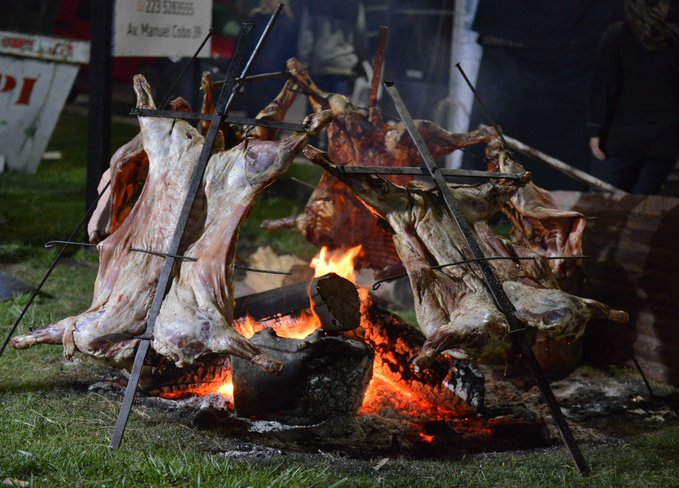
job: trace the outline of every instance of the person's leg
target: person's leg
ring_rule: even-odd
[[[624,191],[631,192],[637,182],[641,165],[634,158],[618,156],[619,157],[610,157],[604,161],[594,160],[591,167],[591,174],[596,177]]]
[[[633,189],[633,193],[638,194],[659,194],[663,184],[679,159],[679,126],[671,127],[645,142],[639,158],[642,163],[638,180]]]
[[[632,193],[637,194],[655,195],[659,194],[663,184],[674,167],[677,162],[677,158],[673,157],[658,157],[647,159],[641,168],[638,180],[632,189]]]

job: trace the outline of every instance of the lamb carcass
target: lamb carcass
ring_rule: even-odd
[[[389,234],[375,225],[375,220],[345,185],[327,172],[322,177],[301,215],[273,221],[266,221],[262,224],[265,229],[295,228],[303,234],[307,240],[317,246],[327,246],[333,248],[352,247],[362,243],[366,251],[357,264],[388,273],[401,266]],[[423,161],[402,124],[384,124],[378,116],[371,120],[356,107],[344,95],[327,93],[318,88],[299,61],[292,59],[288,61],[288,68],[299,86],[309,99],[315,111],[330,109],[333,114],[333,120],[328,129],[328,151],[332,160],[346,165],[421,166]],[[416,120],[415,124],[434,157],[441,157],[463,147],[488,140],[495,129],[485,128],[465,134],[452,134],[430,121]],[[404,184],[413,178],[406,176],[391,176],[386,178],[392,182]]]
[[[341,173],[325,154],[308,146],[304,153],[309,159],[335,175],[354,191],[368,209],[392,228],[395,247],[407,271],[413,291],[418,325],[427,338],[421,352],[414,360],[415,367],[426,368],[439,353],[448,350],[458,350],[482,360],[506,352],[510,345],[508,320],[497,308],[477,268],[471,263],[434,269],[434,267],[471,258],[461,232],[442,205],[437,189],[413,183],[404,188],[377,176]],[[536,336],[575,339],[583,333],[587,321],[594,316],[626,324],[628,317],[625,312],[614,310],[596,301],[580,298],[523,278],[520,263],[514,263],[519,271],[514,275],[500,272],[503,289],[516,309],[516,314]],[[493,182],[477,186],[453,187],[452,192],[469,224],[483,223],[500,209],[519,189],[518,183]]]
[[[552,258],[562,256],[567,259],[551,259],[549,263],[557,278],[561,279],[570,275],[579,263],[577,259],[568,259],[569,257],[582,255],[582,240],[587,221],[580,212],[560,210],[549,192],[539,187],[532,181],[517,191],[503,211],[513,223],[512,238],[516,244],[532,249]],[[494,137],[488,142],[485,157],[489,170],[514,173],[520,173],[525,171],[522,165],[512,158],[508,157],[500,137]]]
[[[247,140],[230,150],[213,156],[205,174],[205,194],[207,201],[207,217],[202,235],[184,254],[198,261],[182,263],[180,272],[163,303],[155,326],[153,346],[155,351],[174,360],[179,367],[190,364],[203,355],[215,353],[228,353],[247,359],[270,372],[277,372],[281,365],[265,356],[258,348],[232,329],[234,299],[232,279],[239,225],[251,208],[257,195],[287,169],[295,156],[306,145],[309,135],[315,133],[330,120],[330,113],[318,113],[307,118],[308,132],[291,136],[280,141]]]
[[[140,194],[147,177],[149,168],[149,160],[143,146],[141,131],[131,140],[119,148],[111,158],[109,167],[102,176],[97,191],[101,196],[93,213],[88,222],[88,237],[91,243],[99,243],[117,229],[128,216]],[[192,108],[188,102],[180,97],[170,102],[171,110],[179,112],[191,112]]]
[[[141,191],[148,172],[148,157],[143,148],[141,133],[118,149],[111,159],[109,169],[103,174],[98,187],[98,192],[103,193],[88,223],[88,235],[90,242],[99,243],[119,227],[129,214]],[[222,124],[217,137],[217,144],[221,147],[230,148],[241,142],[246,136],[266,140],[275,140],[278,136],[281,130],[257,126],[251,129]],[[276,98],[258,113],[257,119],[262,120],[283,121],[298,93],[296,81],[288,80]],[[203,93],[201,113],[212,114],[215,108],[213,98],[214,83],[211,73],[205,72],[201,79],[201,89]],[[170,110],[177,112],[192,112],[192,106],[185,100],[179,97],[170,102]],[[202,121],[199,125],[201,133],[205,135],[210,125],[210,121]]]
[[[154,296],[163,261],[156,256],[132,251],[131,247],[164,252],[169,247],[193,171],[197,163],[204,139],[192,126],[182,120],[140,117],[142,146],[149,160],[148,175],[138,200],[120,227],[98,244],[100,264],[95,286],[92,305],[85,312],[13,339],[12,346],[21,350],[37,343],[63,344],[65,357],[70,359],[77,350],[89,355],[107,359],[115,363],[122,363],[130,359],[137,341],[133,337],[142,333],[146,326],[146,317]],[[137,98],[137,108],[155,109],[150,87],[142,75],[134,77],[134,88]],[[205,203],[199,198],[190,217],[195,227],[201,227],[205,217]],[[189,239],[197,237],[195,228],[185,234]]]
[[[130,250],[136,248],[162,252],[168,249],[204,140],[198,131],[182,120],[141,117],[140,122],[144,150],[149,157],[149,173],[141,194],[128,217],[116,231],[99,244],[100,264],[92,306],[81,314],[13,339],[13,347],[25,348],[37,343],[63,343],[65,356],[70,358],[76,350],[123,365],[130,359],[137,341],[134,337],[143,332],[164,260],[156,256]],[[279,142],[247,141],[226,152],[215,146],[203,183],[204,191],[199,191],[179,253],[196,252],[201,261],[183,265],[167,306],[162,309],[162,318],[154,336],[155,344],[164,351],[180,352],[185,363],[198,356],[172,326],[178,323],[172,312],[172,300],[183,293],[196,293],[193,323],[207,340],[205,349],[214,352],[233,352],[252,360],[273,373],[281,366],[270,361],[243,338],[228,330],[233,306],[230,281],[238,226],[259,191],[284,170],[306,141],[308,134],[300,134]],[[148,84],[139,76],[134,79],[138,108],[155,109]],[[320,114],[311,121],[319,127],[327,120],[327,114]],[[216,322],[213,330],[205,329],[205,320]],[[207,209],[206,194],[210,195],[211,211]],[[190,322],[191,317],[185,314],[180,317]],[[184,346],[190,351],[181,354]],[[168,344],[175,338],[179,343]]]

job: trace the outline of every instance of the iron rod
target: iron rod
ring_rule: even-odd
[[[1,357],[23,318],[49,277],[55,269],[63,254],[68,244],[64,244],[58,252],[54,260],[38,285],[34,290],[26,304],[10,330],[0,350],[0,357]],[[110,180],[104,187],[87,210],[84,216],[65,242],[71,242],[78,233],[83,225],[89,218],[91,214],[95,209],[97,204],[110,185]]]
[[[156,321],[163,300],[168,290],[175,260],[172,256],[177,254],[186,228],[192,207],[214,146],[220,123],[228,113],[237,95],[237,72],[241,66],[248,37],[253,28],[252,24],[244,23],[241,28],[234,55],[229,67],[224,85],[221,90],[201,152],[175,229],[169,251],[157,285],[155,296],[149,313],[146,328],[135,356],[133,368],[126,388],[125,395],[116,423],[110,446],[113,449],[118,449],[121,443],[141,374],[143,363],[148,352]],[[241,70],[240,78],[245,78],[252,63],[283,7],[281,3],[270,19],[244,68]]]
[[[131,247],[129,251],[144,253],[161,257],[166,257],[170,256],[176,259],[192,262],[198,262],[197,258],[179,255],[172,255],[162,252]],[[255,268],[235,265],[234,269],[245,271],[249,271],[267,274],[288,275],[292,275],[292,273],[283,271],[269,270]],[[50,248],[58,243],[68,245],[72,245],[86,247],[97,247],[97,245],[92,243],[69,241],[53,240],[45,243],[45,248]]]
[[[236,81],[240,84],[247,83],[255,83],[261,81],[265,81],[273,79],[284,78],[291,78],[291,73],[285,69],[284,71],[271,72],[254,75],[247,76],[243,78],[239,78],[238,77]],[[223,81],[219,81],[214,84],[216,86],[221,86],[223,83]]]
[[[461,66],[461,65],[458,61],[455,66],[461,74],[464,80],[472,92],[475,98],[478,102],[482,108],[489,122],[493,127],[496,131],[498,135],[502,140],[505,147],[507,147],[507,143],[498,124],[494,120],[490,112],[483,101],[475,88],[469,79]]]
[[[402,175],[431,176],[426,167],[407,167],[385,166],[361,166],[337,165],[339,173],[356,174],[371,174]],[[459,177],[478,178],[522,180],[526,177],[523,174],[492,172],[476,170],[456,169],[445,169],[441,168],[440,171],[444,177]]]
[[[488,261],[495,260],[526,260],[543,259],[543,258],[551,260],[564,259],[585,259],[589,257],[585,255],[579,255],[577,256],[536,256],[532,257],[524,256],[494,256],[479,258],[472,258],[444,264],[436,265],[429,268],[433,270],[448,267],[472,263],[475,263],[482,260]],[[378,290],[383,283],[406,277],[409,275],[406,273],[400,273],[402,274],[393,275],[379,280],[373,283],[372,288],[374,290]]]
[[[158,107],[162,109],[169,101],[173,91],[178,83],[179,83],[184,76],[189,67],[194,63],[200,52],[211,37],[214,33],[213,29],[209,29],[207,34],[192,57],[189,62],[187,62],[166,93],[165,97],[162,100]]]
[[[97,245],[92,243],[86,242],[80,242],[64,240],[53,240],[45,243],[44,246],[46,248],[52,248],[56,244],[60,244],[76,246],[85,247],[97,247]]]
[[[304,132],[305,128],[302,124],[298,124],[262,119],[231,116],[222,118],[222,122],[233,124],[248,126],[260,126],[286,130],[294,132]],[[204,120],[208,121],[212,120],[212,114],[193,112],[180,112],[168,110],[163,110],[141,109],[135,108],[129,111],[130,115],[146,117],[174,118],[188,120]]]
[[[371,90],[369,98],[368,111],[368,119],[374,124],[379,113],[376,110],[377,100],[384,63],[384,57],[386,46],[388,31],[388,27],[384,26],[380,26],[379,28],[376,52],[374,61],[372,78],[371,83]]]
[[[132,370],[127,385],[123,402],[116,423],[110,446],[113,449],[119,449],[130,413],[132,404],[140,378],[143,364],[150,345],[150,337],[152,337],[156,319],[159,313],[162,302],[168,290],[175,260],[172,256],[177,254],[188,220],[197,193],[214,146],[219,125],[224,115],[229,109],[229,101],[233,100],[233,88],[235,84],[236,73],[239,69],[243,59],[246,41],[253,27],[252,24],[243,24],[238,39],[236,49],[227,74],[227,82],[222,88],[212,120],[195,169],[192,176],[187,194],[173,235],[172,242],[157,284],[156,291],[148,316],[146,329],[143,335],[136,353]]]
[[[474,236],[473,230],[467,221],[453,196],[421,135],[417,129],[398,91],[392,82],[385,82],[385,87],[392,98],[395,106],[408,132],[421,155],[437,186],[446,209],[459,228],[473,257],[479,260],[477,264],[483,276],[489,291],[499,309],[506,316],[511,332],[517,332],[525,328],[516,315],[516,310],[504,291],[483,253]],[[531,372],[557,426],[564,442],[581,474],[585,475],[589,473],[589,468],[554,395],[542,372],[528,341],[524,334],[514,333],[511,337],[524,359],[525,364]]]

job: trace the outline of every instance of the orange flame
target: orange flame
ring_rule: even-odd
[[[274,328],[278,337],[297,339],[303,339],[321,327],[320,320],[313,309],[313,302],[312,300],[311,314],[303,313],[297,317],[287,317],[260,322],[249,316],[235,320],[232,324],[234,330],[249,339],[256,333],[266,328]],[[315,269],[315,278],[332,272],[355,283],[354,260],[362,251],[362,246],[358,245],[345,251],[329,251],[327,247],[322,247],[318,255],[312,259],[310,266]],[[215,390],[213,387],[207,388],[201,388],[196,394],[204,395],[215,392],[223,394],[233,401],[233,385],[231,379],[230,379]]]
[[[223,396],[232,408],[234,404],[234,391],[232,379],[232,373],[230,369],[224,372],[225,380],[220,383],[210,383],[194,387],[176,391],[162,393],[160,396],[169,399],[175,399],[184,398],[188,396],[208,396],[206,395],[217,393]]]
[[[348,249],[346,252],[338,250],[330,252],[326,246],[322,247],[318,256],[312,259],[310,266],[315,270],[315,278],[330,273],[334,273],[354,283],[356,282],[354,267],[354,259],[362,253],[362,244]]]
[[[428,435],[422,432],[420,432],[419,435],[420,438],[423,442],[431,444],[435,440],[435,436],[431,435]]]

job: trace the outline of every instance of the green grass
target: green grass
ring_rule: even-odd
[[[105,486],[351,487],[358,486],[480,487],[533,486],[608,487],[612,486],[657,487],[679,486],[679,425],[675,420],[662,426],[649,424],[646,433],[629,436],[617,443],[581,446],[593,472],[586,480],[577,473],[563,447],[512,453],[442,455],[440,461],[391,458],[378,472],[372,469],[380,459],[348,459],[336,453],[285,454],[262,458],[226,458],[219,454],[233,443],[213,432],[196,429],[187,418],[140,404],[134,407],[121,451],[114,452],[107,448],[121,401],[119,397],[88,390],[88,386],[112,374],[108,368],[88,358],[79,357],[72,364],[62,360],[60,346],[42,346],[23,351],[8,350],[0,359],[0,487],[22,482],[36,487]],[[31,283],[37,283],[55,255],[41,247],[46,240],[63,237],[80,221],[84,206],[84,146],[85,122],[82,116],[63,114],[50,148],[64,151],[61,162],[44,162],[36,176],[0,175],[0,211],[10,223],[0,227],[0,269]],[[56,270],[24,320],[22,330],[31,325],[44,324],[84,310],[89,304],[97,268],[95,253],[76,249]],[[258,230],[258,220],[301,212],[305,189],[296,182],[281,180],[258,205],[241,233],[247,248],[268,243],[280,251],[308,254],[309,248],[291,234],[266,235]],[[4,338],[26,302],[27,295],[0,304],[0,338]],[[313,183],[319,174],[313,168],[295,167],[294,176]],[[131,137],[135,128],[114,125],[118,145]]]

